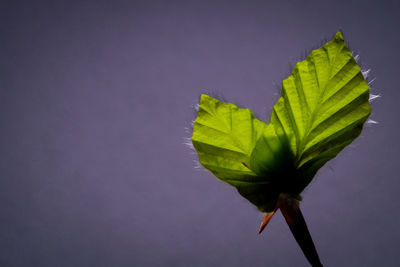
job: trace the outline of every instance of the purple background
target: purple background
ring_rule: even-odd
[[[279,212],[261,236],[257,231],[263,215],[228,185],[217,180],[212,174],[194,169],[193,156],[182,143],[188,135],[184,130],[193,118],[192,105],[197,103],[200,93],[206,90],[223,94],[226,99],[250,108],[262,119],[266,119],[279,95],[279,84],[291,71],[289,63],[295,63],[306,50],[321,44],[323,38],[331,38],[338,29],[343,29],[351,48],[361,54],[362,63],[370,67],[376,79],[371,90],[384,96],[373,102],[372,116],[379,124],[366,127],[360,138],[322,169],[303,195],[302,209],[323,263],[327,266],[398,266],[400,233],[398,157],[399,106],[399,46],[400,6],[398,1],[214,1],[25,1],[2,1],[0,8],[0,125],[0,266],[309,266]]]

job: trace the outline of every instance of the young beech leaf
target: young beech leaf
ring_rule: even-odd
[[[213,172],[216,176],[222,180],[235,185],[236,182],[255,181],[265,181],[260,177],[246,166],[250,165],[250,157],[256,142],[262,134],[265,124],[254,117],[253,113],[247,109],[241,109],[232,104],[221,102],[204,94],[201,95],[200,104],[197,116],[193,126],[193,135],[191,139],[198,153],[199,159],[203,166]]]
[[[291,75],[282,82],[281,96],[274,106],[269,124],[257,120],[249,109],[241,109],[230,103],[224,103],[206,95],[201,95],[199,110],[193,128],[192,142],[198,154],[200,163],[220,179],[236,187],[241,195],[257,206],[260,211],[268,212],[274,209],[280,193],[286,193],[298,198],[300,194],[323,165],[335,156],[361,133],[362,127],[371,112],[369,104],[369,86],[339,31],[331,41],[320,48],[312,51],[306,59],[296,64]]]

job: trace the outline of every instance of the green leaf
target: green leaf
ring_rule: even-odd
[[[250,163],[250,155],[266,124],[256,119],[251,111],[247,109],[241,109],[234,105],[229,103],[224,103],[207,95],[203,94],[201,96],[198,114],[193,126],[193,134],[191,139],[194,146],[198,153],[200,163],[206,168],[213,172],[218,178],[229,183],[234,184],[238,182],[246,181],[261,180],[256,174],[247,167]]]
[[[276,198],[275,193],[277,191],[269,186],[269,182],[249,169],[250,163],[250,157],[257,141],[260,137],[266,124],[255,118],[252,112],[248,109],[242,109],[230,103],[224,103],[207,95],[203,94],[200,99],[200,103],[197,117],[193,125],[193,134],[191,138],[193,144],[198,153],[199,162],[221,180],[235,186],[240,194],[258,207],[274,207]]]
[[[332,40],[319,49],[313,50],[306,60],[297,63],[291,75],[282,82],[282,95],[274,107],[270,122],[274,127],[277,134],[286,136],[289,140],[291,150],[295,157],[295,165],[298,170],[298,185],[295,191],[290,193],[298,194],[308,185],[320,167],[333,158],[346,146],[352,142],[361,132],[363,124],[370,114],[371,110],[369,103],[369,87],[363,76],[360,68],[353,57],[343,38],[339,31]]]
[[[335,156],[361,133],[362,127],[371,112],[369,104],[369,86],[345,42],[342,35],[339,31],[332,40],[320,48],[312,51],[306,59],[296,64],[291,75],[282,82],[282,94],[275,105],[268,125],[254,118],[252,112],[247,109],[241,109],[230,103],[223,103],[206,95],[202,95],[198,112],[193,129],[192,142],[198,153],[200,163],[215,174],[220,179],[236,187],[241,195],[257,206],[260,211],[272,211],[280,193],[287,193],[298,197],[322,166]]]

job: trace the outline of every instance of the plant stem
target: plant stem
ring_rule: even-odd
[[[312,266],[318,267],[323,266],[320,260],[314,244],[305,221],[300,209],[299,203],[296,199],[292,198],[285,194],[281,194],[279,203],[279,207],[295,239],[299,245],[303,252],[305,256]]]

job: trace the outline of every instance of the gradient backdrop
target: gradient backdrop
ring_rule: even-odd
[[[69,1],[0,1],[0,266],[293,266],[309,266],[279,211],[262,235],[256,234],[263,215],[229,186],[219,181],[210,173],[193,169],[193,154],[182,144],[189,135],[184,129],[194,117],[192,105],[197,103],[201,92],[216,92],[233,102],[252,109],[260,119],[266,119],[279,95],[279,84],[291,71],[290,67],[308,50],[322,44],[324,38],[330,39],[338,29],[342,29],[351,49],[360,54],[362,65],[372,68],[374,78],[372,92],[382,94],[381,98],[373,102],[373,112],[370,118],[380,123],[366,127],[360,138],[322,169],[303,195],[302,209],[323,263],[327,266],[399,266],[400,180],[398,175],[400,90],[399,86],[400,6],[397,1]]]

